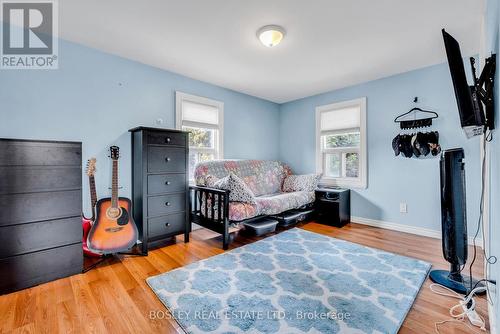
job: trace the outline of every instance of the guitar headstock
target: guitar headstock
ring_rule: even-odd
[[[112,160],[118,160],[119,158],[119,147],[117,146],[111,146],[110,149],[110,156]]]
[[[93,176],[95,175],[96,167],[96,158],[92,158],[87,161],[86,169],[86,173],[88,177]]]

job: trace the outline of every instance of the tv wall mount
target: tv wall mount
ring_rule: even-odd
[[[486,58],[484,67],[479,77],[477,77],[475,65],[476,61],[474,57],[470,57],[470,61],[472,69],[474,84],[471,88],[474,100],[478,102],[482,102],[485,107],[485,112],[484,112],[486,124],[486,128],[490,130],[494,129],[494,82],[496,67],[496,54],[492,54],[490,57]],[[478,107],[482,110],[480,103]]]

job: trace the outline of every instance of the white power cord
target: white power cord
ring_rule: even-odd
[[[435,330],[437,334],[439,334],[439,325],[449,322],[453,322],[457,321],[466,325],[473,331],[477,333],[468,323],[463,321],[466,317],[472,325],[483,331],[486,331],[484,319],[476,312],[476,303],[474,298],[474,294],[486,291],[486,287],[478,287],[472,290],[467,296],[463,296],[448,288],[442,285],[434,283],[430,285],[431,291],[437,294],[454,298],[459,299],[459,303],[449,309],[451,319],[435,323]],[[445,290],[445,292],[436,290],[438,288]],[[456,312],[458,308],[460,311]]]

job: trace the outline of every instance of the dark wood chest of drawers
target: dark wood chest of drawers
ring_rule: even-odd
[[[83,265],[81,211],[82,213],[82,202],[81,143],[0,139],[0,293],[6,293],[74,274],[81,273]]]
[[[132,194],[134,218],[139,230],[140,238],[143,243],[142,253],[146,253],[148,248],[160,245],[173,236],[184,233],[186,243],[189,238],[190,226],[188,218],[188,208],[189,204],[188,191],[188,133],[176,130],[169,130],[153,128],[140,127],[129,130],[132,134]]]

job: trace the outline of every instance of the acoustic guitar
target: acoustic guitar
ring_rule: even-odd
[[[86,256],[95,257],[101,257],[101,254],[93,252],[89,250],[87,242],[89,233],[92,226],[95,220],[95,210],[97,202],[97,198],[95,182],[96,158],[92,158],[87,161],[86,172],[89,180],[90,196],[91,200],[92,218],[87,218],[82,212],[82,224],[83,232],[82,243],[83,251]]]
[[[112,254],[127,250],[131,248],[137,243],[138,235],[137,227],[131,215],[132,205],[130,199],[122,197],[118,197],[118,170],[119,148],[113,145],[110,149],[110,155],[112,162],[112,194],[111,198],[104,198],[99,200],[96,205],[97,211],[96,220],[91,229],[88,238],[88,246],[91,251],[103,254]]]

